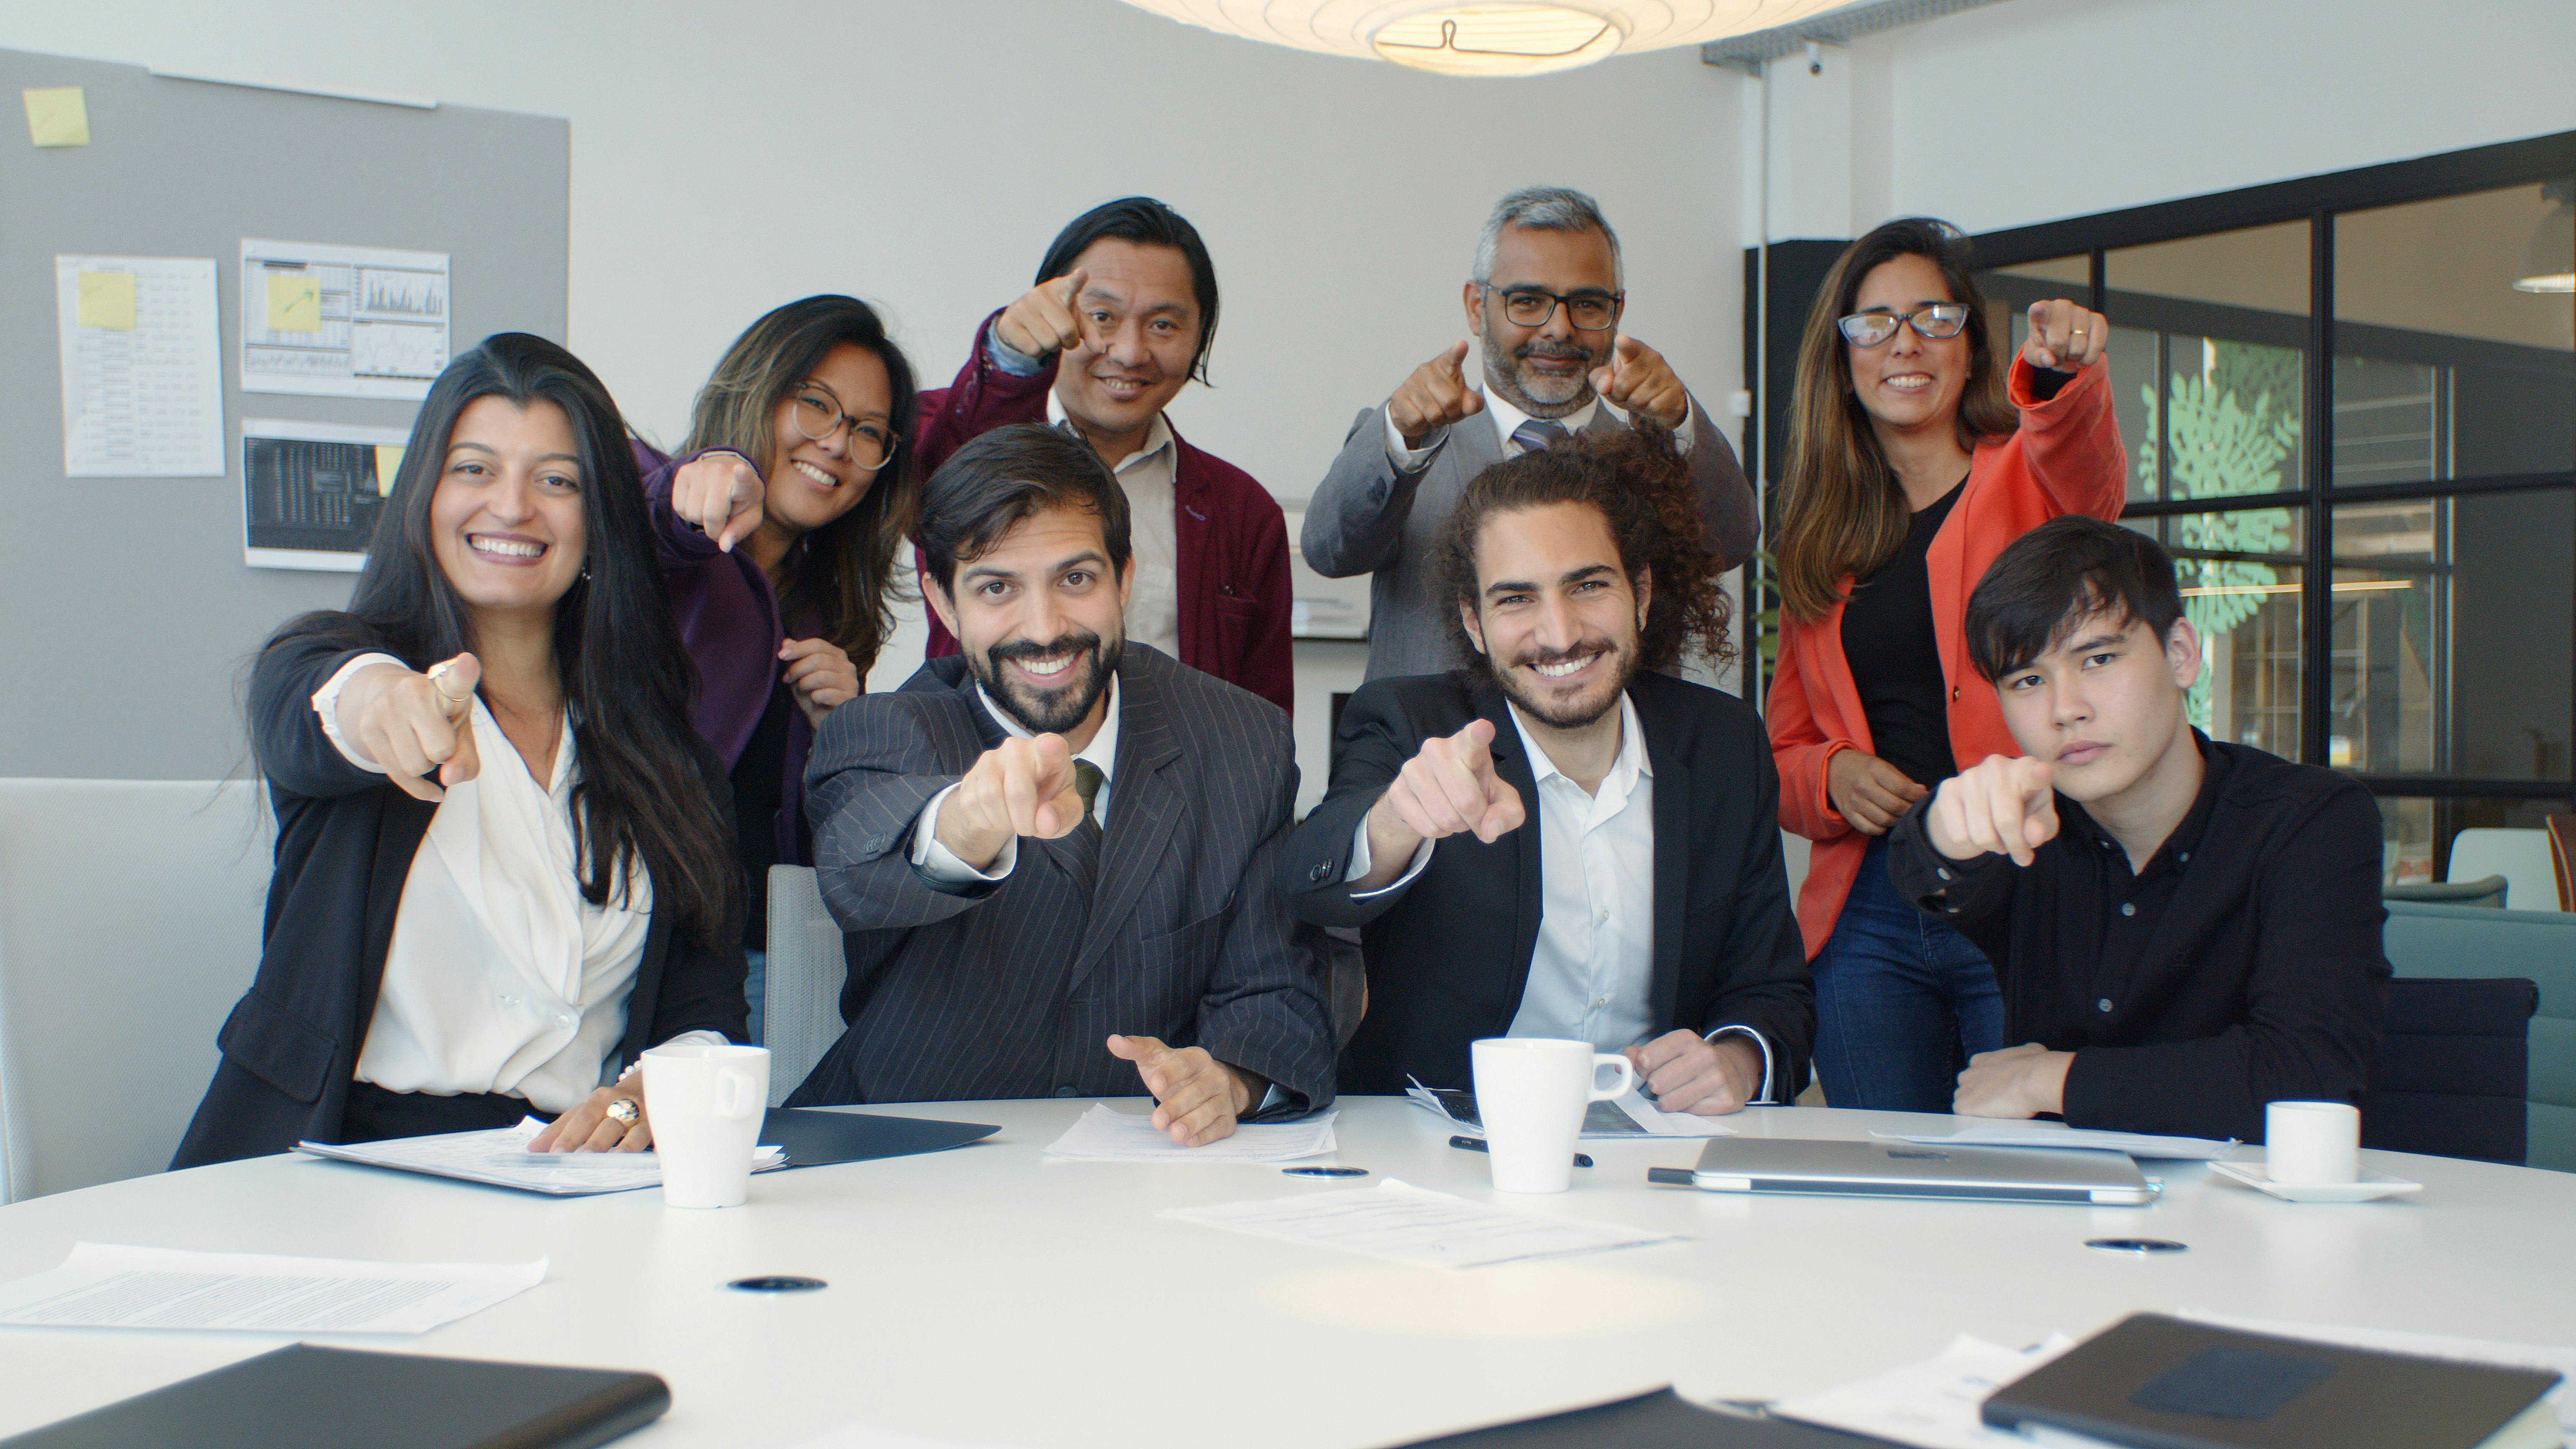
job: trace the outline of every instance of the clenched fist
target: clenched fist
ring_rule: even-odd
[[[978,871],[986,870],[1010,841],[1023,835],[1049,840],[1067,835],[1083,819],[1083,801],[1075,789],[1072,750],[1060,735],[1047,734],[1030,739],[1009,739],[982,755],[942,804],[934,830],[935,839],[961,861]]]
[[[1396,391],[1387,404],[1388,418],[1409,449],[1419,449],[1433,434],[1484,409],[1483,395],[1467,385],[1462,368],[1469,343],[1461,341],[1416,369]]]

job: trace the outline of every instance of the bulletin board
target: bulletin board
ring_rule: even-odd
[[[327,561],[381,506],[386,470],[437,365],[497,330],[566,339],[568,122],[451,105],[353,99],[156,74],[143,68],[0,49],[0,515],[0,776],[217,779],[242,764],[241,669],[268,632],[297,612],[346,604],[356,556]],[[126,309],[202,294],[175,258],[212,262],[221,455],[150,445],[149,425],[203,429],[204,418],[113,418],[114,435],[69,437],[63,306],[100,325],[132,324]],[[80,115],[20,113],[24,92],[80,88]],[[57,258],[137,258],[142,289],[99,266],[57,268]],[[74,120],[85,122],[86,144],[47,144]],[[299,368],[321,380],[305,391],[276,379]],[[309,267],[309,291],[282,281]]]

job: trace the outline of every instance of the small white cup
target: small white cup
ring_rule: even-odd
[[[766,1107],[770,1054],[765,1048],[686,1042],[669,1044],[646,1051],[641,1058],[646,1100],[663,1179],[662,1190],[666,1207],[719,1208],[742,1205],[747,1199],[750,1169]]]
[[[1494,1188],[1505,1192],[1560,1193],[1570,1188],[1573,1155],[1589,1102],[1621,1096],[1635,1085],[1634,1066],[1621,1054],[1597,1054],[1587,1041],[1509,1037],[1477,1040],[1470,1045],[1475,1099],[1487,1142]],[[1606,1065],[1617,1069],[1617,1082],[1606,1089],[1598,1085],[1599,1069]]]
[[[2356,1182],[2360,1171],[2358,1158],[2360,1118],[2357,1108],[2342,1102],[2278,1101],[2268,1104],[2266,1118],[2266,1173],[2273,1182],[2292,1185],[2334,1184]]]

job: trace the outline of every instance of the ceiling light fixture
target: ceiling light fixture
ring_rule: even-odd
[[[2543,184],[2543,199],[2557,204],[2538,224],[2524,255],[2514,289],[2525,293],[2564,294],[2576,292],[2576,180],[2558,180]]]
[[[1845,0],[1125,0],[1138,8],[1209,30],[1309,51],[1385,61],[1438,74],[1490,77],[1528,76],[1579,67],[1619,54],[1702,43],[1780,26],[1832,8]]]

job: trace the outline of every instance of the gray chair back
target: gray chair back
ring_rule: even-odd
[[[844,1032],[839,1000],[847,974],[842,932],[823,905],[813,868],[777,864],[769,869],[763,1044],[770,1052],[770,1106],[780,1106]]]

